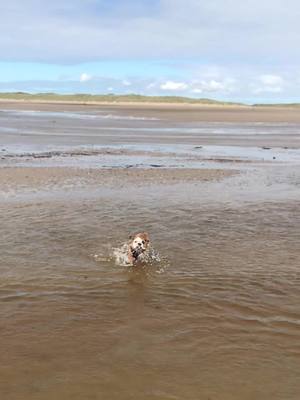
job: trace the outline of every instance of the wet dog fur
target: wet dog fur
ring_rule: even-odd
[[[138,262],[142,262],[150,248],[150,240],[149,236],[147,232],[141,232],[134,235],[130,236],[130,241],[128,244],[128,259],[131,264],[135,264]]]

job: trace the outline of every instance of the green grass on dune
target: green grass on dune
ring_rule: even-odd
[[[126,103],[168,103],[197,104],[220,105],[241,105],[241,103],[223,102],[210,99],[196,99],[187,97],[171,96],[146,96],[134,94],[122,95],[107,94],[103,95],[79,94],[67,94],[45,93],[32,94],[24,92],[5,93],[1,92],[0,95],[0,100],[36,101],[46,101],[53,102],[57,101],[68,102],[87,103],[91,102]]]
[[[258,104],[253,104],[253,107],[300,107],[300,103],[266,103],[256,103]]]
[[[0,92],[0,100],[16,101],[49,102],[68,102],[81,104],[98,103],[152,103],[181,104],[220,105],[245,106],[246,104],[235,102],[227,102],[204,98],[198,99],[188,97],[174,96],[147,96],[135,94],[122,95],[112,94],[99,94],[95,95],[89,94],[68,94],[46,93],[41,93],[33,94],[25,92]],[[255,107],[300,107],[300,103],[264,103],[260,104],[259,103],[251,105]]]

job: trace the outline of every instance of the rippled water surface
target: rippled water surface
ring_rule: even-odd
[[[299,253],[300,222],[299,201],[268,201],[232,203],[220,198],[213,201],[201,198],[201,185],[193,193],[177,199],[173,190],[163,192],[164,201],[142,188],[136,194],[112,193],[93,198],[71,199],[1,206],[1,284],[0,289],[1,311],[0,320],[1,340],[0,390],[2,399],[133,399],[298,399],[300,391],[299,370],[300,364]],[[125,240],[129,232],[145,228],[151,233],[153,245],[164,258],[163,265],[140,269],[117,267],[109,257],[111,247]],[[94,253],[101,256],[96,263]]]
[[[300,396],[300,191],[299,157],[290,163],[253,166],[219,182],[178,183],[132,187],[95,187],[90,190],[44,191],[37,189],[26,194],[19,191],[0,198],[1,227],[0,244],[0,334],[0,400],[17,400],[153,399],[162,400],[298,400]],[[56,144],[86,145],[107,144],[99,133],[98,124],[107,118],[88,118],[83,114],[66,118],[53,114],[53,130],[49,129],[49,114],[40,114],[38,122],[30,112],[23,116],[13,111],[2,113],[1,143],[6,150],[34,146],[44,150]],[[110,257],[112,248],[121,245],[131,232],[149,231],[154,248],[160,253],[162,262],[140,268],[118,267]],[[290,134],[289,145],[299,141],[298,125],[243,127],[251,131],[252,146],[261,146],[262,140],[273,140],[282,147],[287,143],[281,129]],[[241,126],[201,126],[208,136],[189,130],[188,144],[195,146],[202,142],[225,145],[228,137],[237,136]],[[135,136],[135,144],[185,144],[184,134],[176,138],[176,134],[160,139],[161,125],[156,136],[142,131]],[[108,123],[120,126],[146,125],[169,124],[158,120],[129,120],[107,117]],[[127,144],[133,139],[116,132],[109,140]],[[244,146],[248,146],[249,132],[243,131],[237,141]],[[208,129],[216,129],[212,140]],[[218,142],[220,134],[225,141]]]

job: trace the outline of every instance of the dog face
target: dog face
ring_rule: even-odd
[[[136,257],[142,253],[146,251],[149,245],[150,239],[149,241],[149,236],[148,234],[144,232],[145,233],[139,233],[132,237],[132,241],[130,245],[133,255]]]

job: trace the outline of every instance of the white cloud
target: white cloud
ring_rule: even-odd
[[[178,82],[169,80],[160,85],[160,89],[168,91],[182,91],[187,89],[189,85],[184,82]]]
[[[125,94],[132,93],[158,95],[173,93],[177,95],[200,97],[207,97],[222,100],[248,102],[248,103],[267,102],[299,102],[299,92],[298,72],[295,68],[295,72],[286,71],[286,76],[282,74],[283,86],[273,84],[271,85],[264,85],[259,78],[263,75],[269,75],[263,71],[257,71],[255,79],[249,71],[243,71],[243,76],[237,71],[231,70],[229,76],[224,70],[224,75],[220,75],[218,79],[192,79],[189,81],[183,77],[183,79],[174,81],[170,80],[131,78],[131,86],[124,86],[123,79],[119,79],[110,77],[102,77],[94,74],[92,79],[83,83],[78,80],[65,79],[49,80],[14,81],[0,82],[0,91],[26,91],[35,92],[44,91],[64,93],[89,93],[93,94],[106,93],[116,93]],[[164,91],[159,87],[167,82],[174,82],[178,85],[179,83],[184,84],[185,89]],[[174,89],[174,84],[170,86]]]
[[[267,75],[262,75],[259,77],[259,81],[265,85],[271,86],[275,86],[283,84],[283,79],[282,77],[278,75],[266,74]]]
[[[193,90],[192,88],[192,93],[197,94],[202,94],[203,92],[204,91],[200,88],[194,88]]]
[[[80,82],[86,82],[91,80],[92,78],[92,76],[86,73],[82,73],[80,76]]]
[[[255,87],[253,88],[253,92],[254,94],[269,93],[281,93],[283,91],[282,87],[278,86],[265,86],[261,87]]]
[[[117,58],[135,59],[142,57],[166,59],[170,57],[177,59],[196,57],[228,63],[240,60],[244,63],[272,59],[274,63],[285,61],[285,63],[300,63],[300,52],[296,51],[300,38],[300,28],[299,19],[300,5],[299,0],[253,0],[249,3],[238,0],[213,0],[209,1],[191,0],[162,0],[150,2],[136,0],[124,1],[111,1],[108,8],[103,0],[54,0],[50,2],[33,0],[12,0],[0,2],[0,52],[2,60],[54,62],[58,63],[83,62],[108,58]],[[43,3],[42,7],[36,5]]]
[[[150,82],[146,87],[146,89],[150,89],[148,90],[153,89],[157,86],[155,82]]]
[[[225,84],[223,82],[212,80],[211,80],[207,82],[202,82],[203,89],[207,91],[215,91],[224,90],[225,88]]]
[[[285,83],[284,79],[281,76],[273,74],[264,74],[259,76],[254,84],[251,84],[252,91],[254,94],[269,93],[281,93],[283,90]]]
[[[226,78],[222,80],[213,80],[215,79],[197,81],[197,80],[192,82],[191,86],[192,90],[193,93],[214,92],[229,93],[233,91],[234,89],[235,84],[235,80],[231,78]]]
[[[292,99],[299,102],[299,84],[300,52],[296,50],[300,41],[300,26],[299,22],[300,0],[253,0],[249,3],[238,0],[213,0],[209,1],[191,0],[159,0],[151,2],[136,0],[106,2],[101,0],[54,0],[50,2],[34,0],[12,0],[0,2],[0,47],[1,61],[21,61],[47,63],[36,80],[56,79],[49,76],[50,64],[57,70],[63,66],[66,78],[57,83],[50,81],[44,86],[67,91],[105,92],[112,87],[119,93],[129,92],[160,94],[168,91],[200,96],[222,97],[226,99],[264,99],[277,100]],[[18,73],[10,80],[9,87],[35,88],[34,76],[26,79],[24,73]],[[115,63],[110,76],[109,68],[100,69],[105,60]],[[88,62],[99,62],[99,68],[90,67]],[[125,64],[125,69],[118,63],[121,59]],[[69,77],[80,76],[75,82]],[[66,70],[74,66],[76,72]],[[14,80],[25,80],[15,85]],[[43,3],[43,7],[38,7],[37,3]]]

